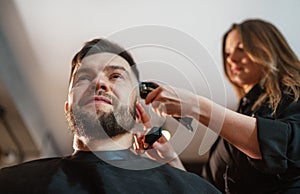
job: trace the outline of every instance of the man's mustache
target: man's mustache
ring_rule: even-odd
[[[100,91],[96,93],[92,93],[88,95],[87,95],[84,97],[80,99],[78,104],[79,106],[83,106],[85,104],[89,101],[96,96],[101,96],[108,99],[110,102],[111,100],[113,107],[117,101],[118,102],[116,98],[111,95],[106,93],[107,92],[101,91]]]

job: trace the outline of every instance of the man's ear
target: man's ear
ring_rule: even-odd
[[[66,114],[69,110],[69,105],[68,101],[65,101],[65,105],[64,108]]]

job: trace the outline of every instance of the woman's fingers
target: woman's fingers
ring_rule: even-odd
[[[156,141],[162,144],[167,143],[165,142],[169,142],[168,141],[164,135],[163,135]]]
[[[147,105],[154,101],[155,101],[155,100],[158,96],[163,90],[163,89],[160,85],[159,87],[150,92],[147,96],[145,100],[145,104]]]
[[[146,129],[151,128],[150,119],[148,115],[142,106],[138,101],[136,104],[136,108],[138,113],[136,114],[138,114],[140,118],[139,118],[143,124]]]
[[[181,101],[182,101],[174,88],[169,87],[165,86],[160,86],[148,94],[145,100],[146,105],[151,103],[151,105],[154,111],[155,112],[161,116],[168,116],[166,115],[173,116],[180,116],[181,114],[181,105],[182,105]]]
[[[172,116],[181,117],[182,108],[180,103],[168,102],[163,103],[155,101],[155,102],[152,103],[152,107],[153,111],[157,113],[160,116]]]

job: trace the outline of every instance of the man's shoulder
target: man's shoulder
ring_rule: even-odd
[[[29,161],[19,164],[13,166],[5,167],[1,169],[0,170],[0,178],[2,174],[3,175],[8,176],[6,175],[17,173],[27,173],[25,172],[31,173],[29,172],[33,173],[35,169],[37,173],[38,172],[42,172],[43,169],[48,169],[59,164],[62,159],[62,157],[55,157],[51,158],[43,158]]]
[[[112,167],[112,170],[116,170],[119,174],[119,177],[125,176],[131,178],[124,182],[125,184],[134,182],[139,181],[139,188],[148,192],[147,188],[151,185],[150,191],[154,192],[159,192],[163,190],[168,191],[171,193],[195,193],[199,194],[203,193],[220,193],[217,189],[208,182],[196,174],[184,171],[165,164],[154,161],[147,158],[137,156],[133,156],[130,160],[126,162],[125,166],[123,160],[122,165],[118,164],[115,166],[119,168]],[[111,173],[110,176],[115,173]]]
[[[193,173],[185,171],[172,167],[168,165],[163,165],[159,167],[158,166],[159,171],[166,173],[170,176],[172,180],[179,184],[185,185],[186,188],[192,193],[220,193],[213,185],[201,177]]]
[[[174,176],[172,177],[177,177],[181,179],[191,179],[195,181],[202,181],[202,178],[199,176],[193,173],[189,172],[173,167],[166,164],[159,166],[158,169],[159,170],[168,174],[169,175]]]
[[[34,192],[37,193],[45,193],[42,189],[46,188],[47,182],[49,182],[49,178],[61,165],[62,158],[47,158],[34,160],[26,162],[12,166],[0,169],[0,193],[33,193],[33,189],[36,189],[42,192]]]

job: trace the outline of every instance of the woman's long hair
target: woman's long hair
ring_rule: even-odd
[[[223,36],[222,50],[223,58],[223,63],[226,76],[233,85],[236,92],[239,98],[243,97],[245,93],[242,87],[233,82],[230,78],[229,73],[228,66],[226,61],[225,48],[226,39],[229,33],[233,30],[237,30],[241,35],[245,51],[252,61],[262,66],[263,76],[259,84],[264,89],[264,93],[261,94],[251,109],[255,109],[268,99],[271,107],[275,112],[279,104],[283,92],[288,92],[293,97],[295,101],[298,100],[300,93],[299,89],[300,83],[300,63],[297,57],[279,30],[273,24],[257,19],[252,20],[247,20],[239,24],[233,24],[229,31]],[[284,87],[286,90],[282,90]]]

